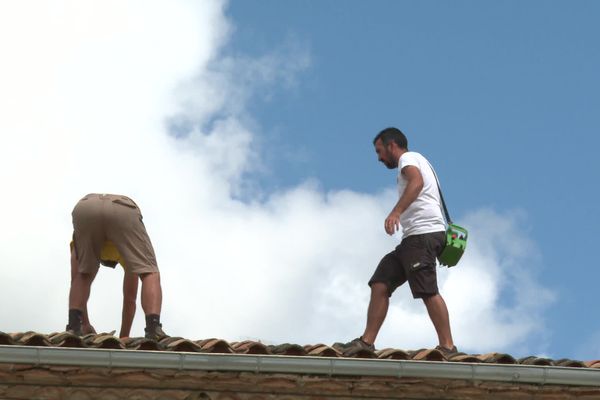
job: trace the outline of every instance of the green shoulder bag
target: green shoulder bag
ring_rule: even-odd
[[[468,235],[468,231],[463,227],[453,224],[443,197],[438,177],[430,163],[431,169],[435,177],[437,184],[441,202],[447,223],[446,236],[446,242],[444,248],[438,257],[438,260],[441,265],[445,265],[449,267],[456,266],[466,249]]]

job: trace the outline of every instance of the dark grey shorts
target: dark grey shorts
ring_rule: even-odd
[[[399,245],[394,250],[383,257],[369,281],[369,285],[376,282],[387,284],[390,297],[396,288],[408,281],[414,298],[425,298],[439,293],[437,284],[436,267],[436,259],[444,248],[446,236],[444,231],[409,236],[403,239]]]

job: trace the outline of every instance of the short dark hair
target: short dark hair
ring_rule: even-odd
[[[382,140],[382,144],[386,145],[392,141],[396,143],[399,147],[404,149],[408,149],[408,142],[406,136],[398,129],[394,127],[388,127],[377,134],[373,141],[373,145],[380,139]]]

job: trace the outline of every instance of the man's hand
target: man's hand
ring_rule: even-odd
[[[390,235],[392,235],[398,231],[400,227],[400,216],[401,214],[394,210],[392,210],[392,211],[388,216],[385,221],[384,226],[386,232]]]
[[[138,287],[138,275],[125,271],[123,283],[123,298],[122,321],[119,337],[122,338],[129,337],[131,328],[136,310],[136,302]]]

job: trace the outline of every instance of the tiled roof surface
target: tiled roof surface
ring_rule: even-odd
[[[281,355],[300,356],[335,357],[347,357],[333,347],[324,344],[306,345],[291,344],[269,345],[254,341],[228,342],[224,340],[215,338],[199,340],[191,340],[179,337],[168,337],[158,342],[142,338],[134,338],[120,339],[111,333],[92,334],[80,337],[64,332],[45,334],[35,332],[15,333],[5,333],[0,331],[0,345],[87,348],[167,351],[180,352]],[[351,358],[368,358],[425,361],[437,361],[479,363],[512,364],[568,367],[577,368],[600,368],[600,360],[583,361],[568,359],[551,359],[532,356],[517,359],[508,354],[494,352],[485,354],[468,354],[460,353],[447,358],[439,351],[435,349],[406,350],[386,348],[374,352],[363,350],[351,356]]]

